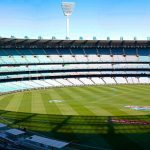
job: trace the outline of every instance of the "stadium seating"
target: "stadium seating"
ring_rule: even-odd
[[[84,85],[82,82],[75,78],[68,78],[69,83],[70,82],[75,86],[80,86]]]
[[[118,84],[127,84],[127,82],[126,78],[120,77],[116,77],[115,80],[117,83]]]
[[[5,48],[0,48],[0,93],[7,92],[25,90],[31,89],[46,88],[54,87],[71,86],[97,85],[112,84],[150,84],[149,74],[150,64],[150,53],[149,49],[143,48],[135,49],[137,48],[123,48],[125,49],[108,47],[104,48],[70,48],[59,47],[55,48]]]
[[[139,83],[139,78],[135,77],[132,77],[133,83],[135,84],[139,84],[140,82]]]
[[[139,81],[141,84],[146,84],[150,83],[150,79],[146,77],[141,77],[140,76]]]
[[[105,83],[103,79],[98,77],[92,77],[91,79],[95,84],[100,85],[104,85]]]
[[[56,81],[65,86],[72,86],[73,84],[68,81],[64,79],[56,79]]]
[[[114,78],[108,77],[104,77],[103,80],[104,80],[106,84],[116,84],[116,80],[115,82]]]
[[[94,82],[91,82],[93,81],[88,78],[80,78],[79,80],[85,85],[94,85]]]

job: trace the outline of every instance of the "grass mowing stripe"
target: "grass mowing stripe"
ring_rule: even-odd
[[[0,97],[0,101],[4,99],[6,97],[8,97],[8,95],[3,95],[1,96]]]
[[[62,100],[64,102],[60,103],[55,103],[56,105],[59,109],[63,115],[68,115],[66,114],[73,115],[78,115],[78,113],[67,103],[66,98],[65,96],[64,98],[64,94],[59,90],[53,89],[52,95],[53,93],[58,100]],[[64,89],[63,92],[65,92]]]
[[[32,92],[27,92],[23,93],[23,95],[21,103],[18,109],[19,112],[26,112],[30,113],[31,111],[31,104],[32,98],[32,94],[33,90]]]
[[[61,114],[60,110],[58,108],[55,103],[49,103],[49,100],[53,99],[52,98],[50,92],[46,91],[42,92],[40,92],[41,96],[45,109],[48,115],[49,114]]]
[[[129,87],[128,85],[124,85],[117,88],[121,89],[123,92],[127,93],[131,93],[133,96],[133,92],[135,96],[137,93],[140,97],[139,93],[140,94],[142,95],[145,94],[145,91],[148,95],[147,91],[142,90],[137,86],[138,87],[133,86]]]
[[[37,92],[33,92],[32,95],[32,103],[31,107],[32,105],[31,110],[32,113],[47,114],[45,108],[45,106],[44,106],[42,98],[40,93],[39,92],[38,90]]]
[[[119,109],[122,111],[128,113],[126,114],[130,114],[134,115],[134,114],[138,115],[142,115],[145,113],[141,111],[129,110],[131,109],[125,109],[124,106],[129,105],[130,105],[132,101],[133,104],[131,105],[138,105],[138,103],[140,106],[141,102],[141,98],[138,98],[143,96],[140,95],[136,96],[133,88],[130,88],[130,86],[124,85],[122,86],[118,86],[116,87],[120,90],[121,89],[124,93],[123,95],[118,97],[119,98],[123,97],[122,98],[124,99],[117,99],[117,96],[115,100],[112,100],[117,103],[115,104],[117,104],[121,103],[118,101],[123,101],[124,103],[120,109],[118,106],[118,110]],[[131,89],[133,89],[130,91],[134,91],[132,92],[131,93],[131,94],[125,92],[128,91]],[[139,103],[138,102],[137,98],[139,99]],[[143,104],[143,99],[142,102]],[[134,94],[132,93],[134,92]],[[136,98],[136,102],[135,100]],[[112,103],[113,105],[113,102]]]
[[[112,114],[106,110],[98,106],[86,105],[88,106],[85,105],[86,108],[90,109],[90,111],[92,111],[95,115],[96,116],[111,116]]]
[[[107,106],[109,105],[102,105],[101,107],[107,111],[115,116],[130,115],[125,111],[124,111],[113,105],[109,106],[111,105]]]
[[[124,91],[127,90],[125,91],[130,91],[130,93],[128,93],[124,94],[124,99],[123,97],[124,102],[128,102],[126,103],[131,104],[131,101],[133,105],[141,105],[141,99],[143,104],[143,101],[145,103],[149,103],[149,101],[146,101],[146,99],[149,100],[149,97],[145,97],[145,93],[144,95],[142,91],[141,93],[139,88],[139,91],[138,89],[136,93],[134,90],[134,86],[131,91],[129,87],[126,87],[126,89],[122,87],[120,88]]]
[[[108,106],[110,102],[110,105],[111,104],[110,100],[111,102],[111,97],[113,96],[117,96],[116,91],[115,93],[111,94],[113,93],[108,93],[107,96],[107,98],[103,97],[103,99],[102,100],[102,102],[100,98],[98,101],[97,99],[97,104],[93,106],[92,105],[88,106],[85,107],[93,108],[93,111],[95,111],[95,114],[97,110],[99,115],[104,115],[104,116],[108,115],[109,116],[113,116],[114,115],[114,111],[109,111],[109,109],[107,109],[104,107],[102,106],[105,105],[105,104],[102,103],[103,100],[103,102],[106,103],[104,100],[105,99],[106,102],[107,100]],[[93,91],[91,92],[96,93],[96,90],[98,93],[99,89],[101,92],[101,87],[100,89],[89,87],[87,87],[89,91]],[[107,87],[102,87],[104,88],[102,89],[107,92],[109,92],[110,88],[112,87],[108,87],[109,88],[109,90],[107,90]],[[119,109],[121,108],[118,107],[116,107],[116,112],[120,111],[123,112],[125,112]],[[109,94],[109,98],[108,96]],[[112,102],[113,104],[113,101]]]
[[[17,112],[22,100],[23,94],[24,93],[18,93],[15,95],[14,93],[14,95],[7,107],[6,106],[5,110],[12,111],[16,111]]]
[[[76,88],[67,88],[66,90],[65,88],[65,92],[62,88],[61,90],[63,90],[59,93],[62,97],[64,95],[66,99],[66,103],[67,101],[68,103],[72,108],[72,110],[73,108],[75,112],[79,115],[87,114],[91,115],[91,111],[90,111],[83,105],[82,104],[82,100],[84,97],[78,94],[77,95],[74,89]]]
[[[150,87],[149,89],[150,84],[149,86],[147,85],[148,86],[142,85],[135,85],[137,86],[133,85],[130,87],[136,89],[139,91],[145,91],[150,92]]]
[[[68,89],[64,91],[63,92],[68,100],[69,98],[71,102],[68,102],[71,107],[80,115],[93,115],[91,116],[95,115],[90,109],[86,108],[84,104],[82,104],[82,99],[86,99],[85,98],[84,96],[80,96],[80,99],[78,99],[79,97],[79,93],[78,96],[77,100],[75,95],[77,95],[72,93],[74,92],[71,93],[73,94],[68,94],[70,93],[70,89]],[[73,91],[75,91],[77,90],[77,93],[81,90],[78,91],[77,89],[75,90],[74,88]]]
[[[0,104],[0,108],[1,110],[5,110],[8,105],[13,97],[15,96],[13,95],[8,95],[7,97],[5,96],[1,99]]]
[[[89,111],[91,111],[97,116],[106,116],[104,115],[108,116],[106,115],[110,116],[112,115],[112,114],[98,105],[96,103],[96,105],[92,103],[88,104],[87,102],[87,105],[84,106],[89,109],[91,110]],[[98,103],[102,103],[100,102],[104,100],[104,99],[103,95],[100,99],[99,94],[100,92],[101,94],[101,88],[92,87],[94,88],[90,87],[87,87],[87,88],[89,91],[94,93],[95,94],[96,94],[95,98],[97,99]]]
[[[98,102],[101,102],[110,98],[110,97],[114,97],[114,96],[118,95],[115,90],[115,93],[114,91],[112,92],[111,90],[111,92],[108,90],[104,90],[100,88],[92,87],[88,87],[86,88],[90,91],[88,92],[93,92],[94,97],[98,100],[100,101]],[[104,91],[106,92],[101,92]],[[107,93],[107,97],[106,95]]]

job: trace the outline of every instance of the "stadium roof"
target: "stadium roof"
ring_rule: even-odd
[[[0,48],[67,48],[65,47],[73,48],[80,48],[78,47],[85,48],[108,48],[106,47],[118,48],[122,47],[129,48],[136,48],[134,47],[141,48],[150,48],[150,41],[148,40],[53,40],[35,39],[26,39],[8,38],[0,38]]]
[[[28,141],[40,144],[47,146],[48,146],[60,149],[66,147],[69,143],[64,142],[56,140],[46,138],[35,135],[32,136],[28,138],[25,139],[28,140]]]
[[[7,125],[0,123],[0,128],[6,127]]]
[[[15,136],[24,134],[26,132],[16,129],[10,129],[5,132]]]

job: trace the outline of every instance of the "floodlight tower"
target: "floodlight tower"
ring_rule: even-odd
[[[69,39],[70,33],[70,17],[72,14],[73,10],[75,6],[75,3],[73,2],[66,2],[62,1],[61,4],[63,12],[66,17],[66,38]]]

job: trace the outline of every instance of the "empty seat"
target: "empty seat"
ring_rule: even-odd
[[[87,58],[89,62],[100,62],[100,57],[99,57],[96,55],[87,55],[88,57]]]
[[[34,80],[33,82],[42,86],[43,88],[48,87],[52,87],[52,85],[47,83],[45,80]]]
[[[65,86],[72,86],[73,84],[65,79],[57,79],[55,80]]]
[[[77,62],[88,62],[87,56],[86,58],[85,55],[75,55],[75,58]]]
[[[133,83],[135,84],[139,84],[139,79],[136,77],[132,77]]]
[[[94,84],[91,79],[87,78],[81,78],[79,79],[83,84],[88,85],[94,85]]]
[[[74,58],[72,55],[62,55],[62,57],[65,63],[66,62],[76,62],[75,56]]]
[[[116,84],[115,80],[113,79],[115,78],[108,77],[104,77],[103,80],[104,80],[106,84]]]
[[[60,83],[53,79],[46,79],[45,81],[49,84],[54,86],[55,87],[63,86],[64,85]]]
[[[115,79],[118,85],[119,84],[127,84],[127,82],[126,78],[120,77],[115,77]]]
[[[68,82],[69,80],[73,85],[77,86],[78,84],[79,86],[84,85],[82,82],[75,78],[68,78]]]
[[[148,56],[139,56],[139,61],[142,62],[150,62],[150,57]]]
[[[150,84],[150,80],[149,77],[140,77],[139,80],[140,83],[145,84]]]
[[[101,78],[97,77],[92,77],[91,80],[96,84],[105,84],[105,83]]]
[[[134,83],[132,77],[128,77],[126,78],[127,80],[128,85],[129,84],[133,84]]]
[[[104,62],[113,62],[113,57],[112,57],[109,55],[101,55],[100,58],[101,61]]]

